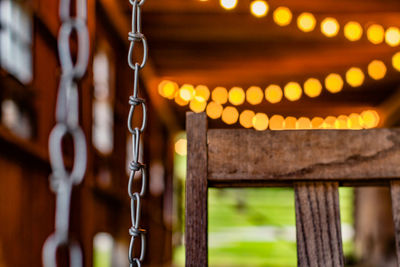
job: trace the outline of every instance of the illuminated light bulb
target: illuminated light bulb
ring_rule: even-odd
[[[297,25],[300,30],[304,32],[310,32],[315,29],[316,24],[316,20],[314,16],[310,13],[305,12],[301,14],[300,14],[298,18],[297,19]]]
[[[279,7],[274,11],[273,15],[273,19],[277,25],[278,24],[280,26],[285,26],[289,25],[292,19],[292,14],[289,8],[285,7]]]
[[[294,82],[289,82],[284,88],[284,94],[287,99],[291,101],[295,101],[301,98],[302,92],[301,86],[298,83]]]
[[[192,111],[196,113],[198,113],[202,112],[206,109],[207,103],[204,101],[199,101],[195,99],[192,99],[190,102],[189,106]]]
[[[361,26],[358,22],[350,21],[352,22],[348,22],[344,27],[344,34],[347,39],[351,41],[355,41],[359,40],[362,36],[363,32],[363,30]]]
[[[388,45],[393,47],[399,45],[400,43],[400,30],[396,27],[390,27],[386,30],[385,37],[385,41]]]
[[[289,116],[285,118],[285,124],[284,122],[285,128],[286,129],[296,129],[296,127],[297,119],[295,117]]]
[[[393,68],[397,70],[398,71],[400,71],[400,52],[397,52],[397,53],[393,55],[392,60],[392,64]]]
[[[221,117],[223,110],[223,108],[221,104],[217,103],[212,101],[208,103],[206,110],[207,115],[212,119],[217,119]]]
[[[320,95],[322,90],[322,86],[319,80],[314,78],[309,78],[304,84],[304,91],[306,95],[312,98]]]
[[[222,121],[229,125],[233,124],[237,122],[239,117],[239,114],[236,108],[231,106],[227,106],[229,107],[225,107],[222,113]]]
[[[348,117],[344,115],[341,115],[336,119],[335,124],[335,128],[338,129],[347,129],[348,127]]]
[[[189,104],[189,101],[182,99],[179,92],[180,91],[176,92],[175,97],[175,99],[174,99],[177,104],[181,106],[185,106]]]
[[[193,86],[188,84],[183,84],[185,85],[182,85],[179,91],[179,94],[182,99],[186,101],[189,101],[193,99],[194,95],[194,88]]]
[[[368,66],[368,73],[371,78],[375,80],[378,80],[384,78],[385,74],[386,76],[387,69],[385,65],[382,61],[378,60],[374,60],[370,62]]]
[[[178,155],[185,156],[187,155],[187,140],[185,139],[179,139],[175,144],[175,151]]]
[[[341,91],[343,87],[343,81],[342,77],[338,74],[332,73],[333,74],[329,74],[325,79],[325,87],[329,92],[333,93],[337,93]]]
[[[195,95],[194,97],[197,101],[202,102],[207,102],[210,96],[210,92],[207,86],[202,85],[198,85],[195,89]]]
[[[227,103],[228,99],[228,92],[226,88],[222,87],[217,87],[213,90],[212,95],[212,100],[217,103],[222,104],[223,104]]]
[[[166,80],[164,80],[159,84],[158,89],[159,94],[164,97],[169,99],[173,99],[175,96],[176,92],[178,89],[179,88],[177,84],[174,82]]]
[[[334,129],[335,127],[336,119],[337,118],[333,116],[329,116],[325,118],[324,122],[322,127],[325,129]]]
[[[364,111],[361,113],[361,117],[363,122],[363,127],[367,129],[376,127],[378,125],[379,121],[379,116],[377,112],[373,110],[366,110],[368,111]]]
[[[283,96],[282,89],[277,85],[273,85],[275,84],[268,86],[265,91],[265,96],[266,100],[273,104],[280,102]]]
[[[263,92],[261,88],[260,87],[252,86],[246,92],[246,96],[247,102],[253,105],[256,105],[261,103],[263,99]]]
[[[339,25],[336,19],[329,17],[327,18],[325,18],[321,23],[321,31],[325,36],[329,37],[333,37],[337,35],[339,30]]]
[[[268,128],[269,120],[267,115],[263,113],[257,113],[252,119],[252,123],[254,128],[259,131],[262,131],[267,129]]]
[[[376,24],[372,24],[374,25],[369,26],[367,30],[367,37],[370,42],[374,44],[379,44],[383,42],[385,34],[384,28],[380,25]]]
[[[296,129],[311,129],[312,126],[311,123],[310,119],[305,117],[300,117],[296,122]]]
[[[242,88],[238,87],[234,87],[230,89],[229,94],[229,102],[233,104],[234,105],[240,105],[244,103],[245,99],[245,94]]]
[[[220,0],[220,4],[224,9],[231,10],[235,8],[237,4],[237,0]]]
[[[257,1],[253,1],[250,6],[251,13],[256,17],[261,18],[259,17],[264,17],[267,13],[269,9],[269,7],[267,3],[265,1],[261,0],[255,0]]]
[[[312,130],[313,129],[321,129],[324,122],[324,119],[320,117],[314,117],[311,121]]]
[[[255,114],[253,111],[249,110],[244,110],[240,115],[239,120],[240,124],[245,128],[251,128],[253,125],[252,121]]]
[[[346,80],[349,85],[353,87],[358,87],[362,85],[365,77],[364,74],[360,68],[352,67],[346,73]]]
[[[283,116],[279,115],[274,115],[270,118],[269,122],[269,126],[270,130],[283,130],[284,128],[285,120]]]
[[[351,129],[357,130],[358,129],[362,129],[363,122],[362,119],[360,115],[356,113],[353,113],[349,115],[348,122],[348,128]]]

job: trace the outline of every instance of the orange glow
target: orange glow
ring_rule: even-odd
[[[194,97],[197,101],[202,102],[207,102],[210,96],[210,92],[207,86],[202,85],[198,85],[195,89],[195,97]]]
[[[299,130],[304,129],[302,130],[307,129],[311,129],[312,126],[311,123],[310,119],[305,117],[301,117],[297,120],[296,125],[296,129],[301,129]]]
[[[285,118],[285,129],[296,129],[296,125],[297,119],[295,117],[289,116]]]
[[[351,129],[355,130],[358,129],[362,129],[363,122],[361,116],[359,114],[353,113],[349,115],[348,124],[348,128]]]
[[[316,20],[312,13],[303,12],[305,13],[300,14],[297,20],[297,22],[298,28],[304,32],[310,32],[310,31],[314,30],[316,24]]]
[[[364,74],[360,68],[352,67],[346,73],[346,80],[349,85],[353,87],[358,87],[362,85],[365,77]]]
[[[205,101],[201,101],[201,102],[195,99],[192,99],[190,102],[189,106],[190,108],[193,112],[198,113],[203,112],[206,108],[207,103]]]
[[[235,8],[237,4],[237,0],[220,0],[220,4],[224,9],[229,10],[233,9]]]
[[[325,36],[329,37],[333,37],[337,35],[339,30],[339,25],[336,19],[329,17],[327,18],[325,18],[321,23],[321,31]]]
[[[301,98],[302,92],[301,86],[298,83],[294,82],[289,82],[284,88],[284,94],[287,99],[291,101],[295,101]]]
[[[389,27],[386,31],[385,36],[385,40],[387,44],[393,47],[399,45],[400,41],[400,30],[396,27]]]
[[[266,100],[273,104],[280,102],[283,96],[282,89],[277,85],[273,85],[275,84],[268,86],[265,91],[265,96]]]
[[[249,110],[244,110],[240,115],[239,120],[240,124],[245,128],[251,128],[253,125],[252,121],[255,114],[253,111]]]
[[[176,92],[178,89],[179,88],[177,84],[174,82],[166,80],[164,80],[159,84],[158,89],[159,94],[164,97],[169,99],[173,99],[175,96]]]
[[[379,123],[380,118],[377,112],[373,110],[366,110],[368,111],[363,111],[361,114],[362,119],[364,128],[366,128],[367,129],[376,127]]]
[[[183,84],[185,85],[182,85],[179,91],[180,98],[181,98],[186,101],[189,101],[193,99],[194,95],[194,89],[193,85],[187,84]]]
[[[292,14],[289,8],[285,7],[279,7],[274,11],[273,15],[273,19],[277,25],[278,24],[280,26],[285,26],[289,25],[292,19]]]
[[[373,60],[368,66],[368,72],[369,76],[375,80],[383,79],[386,74],[387,70],[385,65],[382,61],[378,60]]]
[[[244,103],[245,99],[245,94],[242,88],[238,87],[234,87],[230,89],[229,94],[229,102],[234,105],[240,105]]]
[[[264,17],[267,13],[269,8],[267,3],[265,1],[261,0],[255,0],[257,1],[253,1],[250,6],[251,13],[256,17],[261,18],[259,17]]]
[[[179,90],[177,93],[176,91],[175,97],[175,101],[178,105],[183,106],[188,105],[189,103],[189,101],[187,101],[181,98],[180,95]]]
[[[185,139],[179,139],[175,144],[175,152],[180,155],[182,156],[186,156],[187,154],[187,140]]]
[[[285,121],[284,117],[280,115],[273,115],[270,119],[269,124],[269,128],[272,130],[282,130],[284,129],[284,125]]]
[[[334,73],[330,74],[325,78],[325,86],[328,91],[332,93],[337,93],[341,91],[343,87],[343,81],[342,77],[338,74]]]
[[[335,124],[335,128],[338,129],[347,129],[348,127],[348,117],[344,115],[341,115],[336,119]]]
[[[398,71],[400,71],[400,52],[397,52],[397,53],[393,55],[392,60],[392,64],[393,68],[397,70]]]
[[[238,120],[239,114],[236,108],[231,106],[227,106],[229,107],[225,107],[222,113],[222,119],[226,124],[230,125],[236,123]]]
[[[268,127],[269,120],[267,115],[263,113],[258,113],[253,117],[252,122],[253,126],[256,130],[261,131],[266,130]]]
[[[361,26],[358,22],[350,21],[352,22],[348,22],[344,27],[344,34],[347,39],[351,41],[355,41],[359,40],[362,36],[363,30]]]
[[[263,92],[261,88],[260,87],[252,86],[246,92],[246,96],[247,102],[253,105],[256,105],[261,103],[263,99]]]
[[[311,121],[312,129],[321,129],[323,127],[324,119],[320,117],[314,117]]]
[[[212,92],[212,100],[216,102],[216,103],[223,104],[227,103],[228,99],[228,92],[226,88],[222,87],[216,87]]]
[[[332,116],[327,116],[329,117],[326,117],[323,124],[323,128],[326,129],[335,129],[336,117]]]
[[[207,115],[212,119],[216,119],[220,118],[222,113],[223,109],[222,105],[213,101],[208,103],[206,110]]]
[[[367,37],[370,42],[374,44],[379,44],[383,42],[385,34],[384,28],[380,25],[376,24],[370,25],[367,31]]]
[[[309,78],[304,84],[304,91],[306,95],[313,98],[316,97],[320,95],[322,90],[322,86],[319,80],[314,78]]]

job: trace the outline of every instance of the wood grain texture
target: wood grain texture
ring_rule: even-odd
[[[395,234],[396,246],[396,250],[398,266],[400,266],[400,182],[398,181],[392,181],[391,184],[391,189],[392,207],[392,211],[394,226]]]
[[[209,183],[214,184],[263,183],[291,184],[295,181],[346,181],[348,186],[360,182],[365,183],[369,181],[389,182],[389,179],[399,179],[400,171],[400,129],[375,129],[358,131],[344,130],[318,130],[296,131],[268,131],[260,132],[248,130],[209,130],[207,135],[208,141],[208,165]]]
[[[187,116],[186,124],[188,145],[187,164],[186,195],[185,223],[186,227],[185,235],[186,243],[186,267],[202,267],[208,265],[208,254],[207,247],[208,243],[207,226],[208,221],[207,210],[208,195],[207,182],[207,144],[206,140],[207,134],[207,122],[205,113],[197,114],[189,112]]]
[[[344,265],[340,224],[339,200],[338,191],[338,183],[295,183],[296,224],[297,238],[298,266],[303,267],[312,267],[317,266],[336,267]]]

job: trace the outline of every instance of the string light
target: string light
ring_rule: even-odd
[[[330,74],[325,78],[325,87],[329,92],[333,93],[337,93],[341,91],[343,87],[343,81],[342,77],[338,74],[334,73]]]
[[[273,85],[268,86],[265,91],[265,96],[266,100],[273,104],[280,102],[283,96],[282,89],[277,85],[271,84]]]
[[[324,119],[320,117],[314,117],[311,121],[311,125],[312,129],[318,129],[322,128],[323,122],[324,124]]]
[[[159,94],[164,97],[169,99],[173,99],[175,96],[176,92],[179,88],[177,84],[177,83],[170,81],[167,80],[163,81],[159,84],[158,89]]]
[[[220,4],[223,8],[227,10],[231,10],[235,8],[237,4],[237,0],[220,0]]]
[[[388,45],[393,47],[399,45],[400,43],[400,30],[396,27],[389,27],[386,31],[385,36],[385,40]]]
[[[283,7],[279,7],[274,11],[273,16],[273,20],[276,21],[274,22],[280,26],[285,26],[289,25],[292,19],[292,14],[289,8],[285,7],[281,6]]]
[[[223,110],[223,108],[221,104],[211,101],[213,102],[209,102],[206,109],[207,116],[213,119],[217,119],[221,117]]]
[[[175,144],[175,151],[178,155],[185,156],[187,155],[187,140],[185,139],[179,139]]]
[[[379,44],[383,42],[385,34],[384,28],[381,25],[377,24],[373,24],[367,28],[367,37],[370,42],[374,44]]]
[[[335,128],[338,129],[347,129],[348,127],[348,117],[344,115],[341,115],[336,119],[335,124]]]
[[[300,14],[298,18],[297,19],[297,25],[300,30],[304,32],[309,32],[313,31],[316,25],[316,20],[312,13],[305,12],[301,14]]]
[[[363,30],[361,26],[358,22],[350,21],[352,22],[348,22],[344,27],[344,34],[347,39],[351,41],[355,41],[359,40],[362,36]]]
[[[288,130],[292,129],[296,129],[296,123],[297,121],[295,117],[289,116],[285,118],[285,129],[289,129]]]
[[[252,120],[253,128],[259,131],[263,131],[267,129],[268,127],[269,120],[267,115],[263,113],[256,113],[253,118]]]
[[[322,90],[322,86],[319,80],[314,78],[309,78],[304,84],[304,91],[306,95],[312,98],[316,97],[320,95]]]
[[[179,95],[183,100],[188,101],[192,100],[194,96],[194,89],[193,85],[188,84],[183,84],[179,90]]]
[[[231,106],[227,106],[229,107],[225,107],[222,113],[222,121],[229,125],[236,123],[238,120],[239,114],[236,108]]]
[[[240,124],[245,128],[251,128],[253,126],[253,122],[252,121],[255,114],[253,111],[249,110],[244,110],[240,115],[239,120]]]
[[[212,100],[216,102],[216,103],[223,104],[227,103],[228,99],[228,92],[226,88],[222,87],[217,87],[213,90],[212,95]]]
[[[366,128],[367,129],[376,127],[379,123],[379,116],[377,112],[373,110],[366,110],[368,111],[363,111],[361,114],[361,116],[364,128]]]
[[[195,95],[194,97],[197,101],[202,102],[207,102],[210,96],[210,92],[207,86],[203,85],[197,85],[195,89]]]
[[[304,130],[305,129],[311,129],[312,127],[310,119],[305,117],[300,117],[296,122],[296,129]]]
[[[349,115],[348,122],[348,128],[353,129],[362,129],[363,122],[361,116],[359,114],[353,113]]]
[[[261,0],[255,0],[257,1],[253,1],[250,6],[251,13],[256,17],[258,17],[258,18],[266,16],[267,13],[269,9],[268,5],[265,1]]]
[[[245,99],[245,94],[242,88],[238,87],[234,87],[230,89],[229,94],[229,102],[234,105],[240,105],[244,103]]]
[[[189,104],[189,101],[182,99],[179,92],[176,92],[175,97],[174,99],[177,104],[181,106],[185,106]]]
[[[365,77],[364,74],[360,68],[352,67],[346,73],[346,80],[349,85],[353,87],[358,87],[362,85]]]
[[[274,115],[270,118],[269,123],[269,128],[272,130],[283,130],[285,126],[285,120],[283,116],[279,115]]]
[[[300,99],[301,95],[302,95],[302,91],[301,87],[298,83],[294,82],[290,82],[284,86],[284,94],[287,99],[291,101],[295,101],[299,99]]]
[[[325,36],[329,37],[333,37],[337,35],[339,30],[339,25],[336,19],[335,18],[327,17],[329,18],[325,18],[321,23],[321,31]]]
[[[256,86],[251,86],[246,92],[246,98],[247,102],[253,105],[256,105],[261,103],[264,97],[263,92],[261,88]]]
[[[330,116],[326,117],[323,124],[323,128],[326,129],[335,129],[336,118],[333,116]]]
[[[192,111],[198,113],[202,112],[206,109],[207,103],[204,101],[199,101],[196,99],[192,99],[190,102],[189,106]]]
[[[368,66],[368,73],[371,78],[375,80],[378,80],[384,78],[385,75],[387,70],[385,65],[382,61],[378,60],[374,60],[370,62]]]

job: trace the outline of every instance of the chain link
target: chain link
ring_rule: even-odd
[[[148,48],[146,39],[144,35],[141,31],[141,8],[145,1],[146,0],[129,0],[129,2],[132,6],[132,25],[131,32],[128,33],[128,39],[130,42],[128,56],[128,64],[134,72],[134,76],[133,95],[129,97],[129,103],[130,107],[127,124],[128,129],[132,136],[132,149],[133,161],[129,163],[129,168],[131,171],[128,184],[128,194],[131,200],[131,221],[132,225],[129,231],[131,238],[129,248],[128,259],[131,267],[140,267],[145,257],[146,239],[146,231],[140,228],[141,203],[141,199],[145,194],[147,182],[147,175],[146,166],[139,162],[140,142],[141,133],[145,130],[147,122],[147,112],[146,103],[144,99],[138,97],[139,87],[139,72],[146,64],[148,56]],[[136,43],[142,42],[143,50],[142,58],[141,62],[134,62],[134,48]],[[139,104],[142,106],[142,118],[140,126],[135,127],[133,124],[133,119],[136,108]],[[140,173],[142,183],[140,192],[134,192],[133,185],[136,173]],[[134,252],[135,248],[135,242],[140,238],[140,252],[139,256],[135,256]],[[135,59],[139,58],[135,54]]]
[[[58,50],[62,73],[57,97],[56,116],[56,124],[50,135],[49,142],[49,151],[52,173],[50,176],[50,186],[56,197],[55,232],[47,238],[43,247],[43,263],[45,267],[57,267],[57,250],[61,247],[69,248],[70,266],[77,267],[83,267],[82,256],[82,251],[78,242],[69,237],[69,229],[71,194],[73,186],[80,184],[84,177],[86,170],[87,156],[85,136],[79,124],[79,101],[77,81],[82,78],[86,71],[89,58],[89,36],[86,22],[87,18],[87,5],[86,0],[76,0],[76,17],[72,17],[70,13],[71,4],[71,0],[60,0],[59,10],[59,14],[62,24],[59,32],[58,41]],[[64,158],[62,150],[62,145],[63,139],[67,136],[71,136],[73,141],[74,151],[74,159],[71,171],[68,171],[64,163]],[[74,31],[77,35],[78,49],[76,62],[74,64],[69,42]]]

